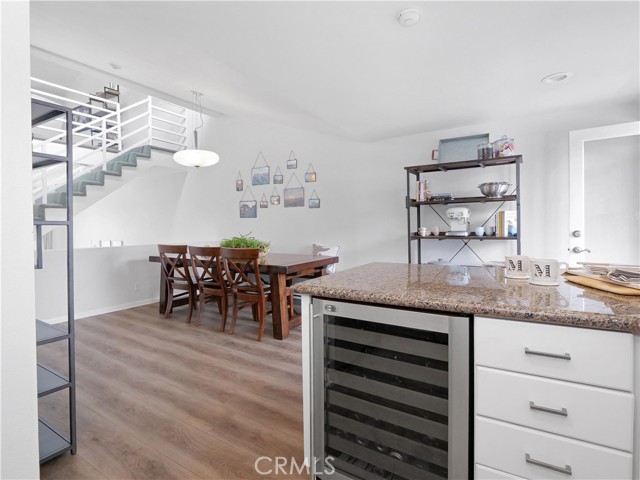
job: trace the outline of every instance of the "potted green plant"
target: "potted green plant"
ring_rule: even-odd
[[[263,241],[249,236],[250,234],[235,236],[228,239],[223,239],[220,244],[221,247],[228,248],[256,248],[260,250],[260,255],[264,256],[269,253],[270,246],[270,242]]]

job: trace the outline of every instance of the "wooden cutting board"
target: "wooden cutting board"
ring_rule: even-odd
[[[640,296],[640,290],[611,283],[601,280],[574,275],[565,274],[564,277],[567,281],[600,290],[623,295],[633,295]]]

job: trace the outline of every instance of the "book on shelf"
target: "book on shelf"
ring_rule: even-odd
[[[428,180],[417,180],[416,183],[416,201],[421,202],[429,200],[430,196],[430,186]]]
[[[455,198],[452,194],[446,193],[438,193],[430,195],[430,199],[432,201],[450,201],[455,199]]]
[[[495,226],[496,236],[501,237],[515,237],[518,235],[517,226],[517,211],[513,210],[501,210],[496,213],[495,218]]]

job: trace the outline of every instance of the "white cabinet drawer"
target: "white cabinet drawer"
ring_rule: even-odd
[[[630,479],[632,474],[632,454],[518,426],[482,417],[476,416],[475,426],[476,430],[475,460],[480,464],[526,478],[539,479],[561,479],[568,480],[572,478],[581,480],[598,479],[612,480],[617,479]]]
[[[481,415],[579,439],[631,452],[633,443],[633,419],[634,397],[629,393],[527,375],[482,367],[476,367],[476,413]]]
[[[540,324],[510,320],[502,320],[476,316],[475,345],[476,364],[491,367],[629,391],[632,389],[633,335],[625,333],[591,330],[582,328]]]
[[[475,467],[475,480],[526,480],[521,477],[514,476],[505,472],[499,471],[482,465],[476,464]]]

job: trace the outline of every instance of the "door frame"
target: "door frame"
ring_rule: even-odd
[[[575,198],[584,199],[585,184],[584,171],[584,150],[585,142],[638,135],[640,135],[640,121],[625,123],[579,130],[569,131],[569,217],[569,263],[585,262],[585,253],[574,253],[572,249],[576,247],[585,248],[584,237],[585,222],[584,201],[576,202]],[[576,237],[572,234],[576,231],[584,232],[582,236]]]

